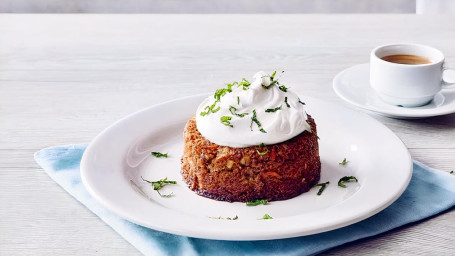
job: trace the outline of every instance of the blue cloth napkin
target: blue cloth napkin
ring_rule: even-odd
[[[193,238],[165,233],[140,226],[118,217],[101,206],[88,194],[81,181],[79,166],[81,158],[87,145],[83,144],[54,147],[44,149],[35,153],[35,159],[49,175],[55,181],[74,197],[97,215],[145,255],[307,255],[316,254],[340,245],[363,238],[376,235],[406,224],[420,220],[439,213],[450,208],[455,205],[455,175],[429,168],[419,163],[414,162],[412,179],[407,189],[399,199],[383,211],[365,220],[343,228],[319,234],[294,238],[265,241],[224,241]]]

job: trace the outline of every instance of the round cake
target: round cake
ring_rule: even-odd
[[[196,115],[188,121],[184,130],[184,149],[182,159],[182,177],[190,189],[202,196],[222,201],[237,202],[245,202],[264,199],[270,201],[290,199],[307,191],[319,181],[321,166],[318,147],[318,139],[315,121],[311,116],[301,112],[304,104],[295,94],[281,88],[279,92],[266,91],[262,93],[275,94],[272,98],[284,102],[279,107],[267,108],[278,105],[269,99],[262,99],[269,105],[261,109],[258,104],[250,104],[245,98],[242,105],[240,101],[241,97],[234,95],[238,104],[232,112],[234,103],[228,101],[229,111],[215,116],[218,111],[222,112],[223,104],[219,97],[214,96],[214,102],[202,103]],[[278,87],[279,83],[273,83],[275,73],[271,76],[267,76],[267,81]],[[212,115],[213,120],[219,120],[220,126],[215,122],[206,120],[206,115]],[[252,87],[237,93],[243,96]],[[248,121],[249,125],[246,130],[240,121],[244,122]],[[261,84],[264,90],[270,90],[262,80]],[[277,137],[282,140],[286,137],[284,141],[276,143]],[[283,93],[283,99],[275,95]],[[201,131],[207,131],[205,137]],[[296,111],[290,112],[294,106]],[[216,110],[218,104],[221,110]],[[235,131],[236,126],[241,130]],[[262,72],[260,78],[265,77]],[[203,121],[197,122],[199,117]],[[289,126],[289,122],[296,123]],[[227,86],[231,91],[234,88]],[[207,121],[210,125],[203,123]],[[258,98],[256,94],[253,98]]]

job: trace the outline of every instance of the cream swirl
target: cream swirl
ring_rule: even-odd
[[[311,127],[307,124],[307,115],[304,108],[304,104],[300,100],[296,94],[288,90],[283,86],[280,87],[277,78],[262,71],[254,75],[255,81],[249,85],[235,84],[227,89],[218,90],[215,96],[210,96],[202,102],[198,108],[196,118],[197,127],[200,133],[208,140],[219,145],[239,148],[263,144],[276,144],[290,139],[305,131],[311,131]],[[218,95],[219,101],[216,100]]]

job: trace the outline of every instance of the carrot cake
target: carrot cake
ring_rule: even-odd
[[[305,112],[305,105],[296,94],[280,83],[275,71],[271,76],[264,72],[257,72],[252,83],[245,79],[229,84],[224,88],[218,90],[201,103],[195,116],[187,122],[184,132],[184,151],[181,159],[183,179],[191,190],[202,196],[218,200],[233,202],[245,202],[261,199],[265,199],[269,201],[284,200],[297,196],[307,191],[319,181],[321,166],[318,147],[318,139],[315,120]]]

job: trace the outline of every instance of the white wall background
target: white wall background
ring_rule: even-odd
[[[0,0],[0,13],[415,13],[416,9],[416,0]]]

